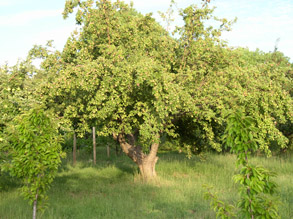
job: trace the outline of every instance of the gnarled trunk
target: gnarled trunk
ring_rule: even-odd
[[[138,164],[140,171],[141,174],[143,178],[147,180],[150,179],[151,179],[157,176],[155,169],[155,166],[158,159],[158,157],[153,158],[155,159],[150,159],[146,158],[141,161],[141,164]]]
[[[140,146],[136,146],[135,143],[135,139],[134,135],[127,135],[128,141],[128,143],[122,134],[117,135],[117,139],[124,153],[129,157],[138,165],[140,172],[140,173],[144,180],[149,180],[155,178],[157,174],[156,175],[155,166],[158,160],[157,153],[159,145],[158,143],[153,143],[149,154],[145,154]]]

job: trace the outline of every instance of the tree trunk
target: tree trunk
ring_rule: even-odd
[[[95,127],[93,127],[93,164],[96,165],[96,138]]]
[[[120,149],[118,144],[115,144],[115,148],[116,156],[120,155],[121,153],[121,147]]]
[[[143,179],[147,180],[155,178],[157,175],[155,170],[155,166],[157,162],[158,158],[159,157],[155,157],[155,159],[148,159],[148,157],[147,157],[142,160],[141,160],[140,164],[138,164],[140,171],[140,173],[143,178]]]
[[[107,156],[109,159],[110,155],[110,147],[108,143],[106,147],[107,149]]]
[[[35,199],[33,203],[33,219],[36,219],[37,209],[37,204],[38,194],[36,194]]]
[[[73,142],[73,166],[75,166],[76,162],[76,148],[77,150],[76,141],[76,134],[74,131]]]
[[[157,153],[159,145],[158,143],[153,143],[149,154],[145,154],[140,146],[135,146],[135,139],[134,135],[128,135],[128,142],[127,142],[122,134],[118,134],[118,140],[122,149],[125,154],[129,157],[138,165],[142,178],[147,181],[153,179],[157,176],[155,169],[155,166],[158,160]]]

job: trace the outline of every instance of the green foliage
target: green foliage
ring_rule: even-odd
[[[249,165],[247,165],[241,168],[240,174],[234,176],[234,180],[241,185],[240,192],[241,199],[238,204],[238,207],[243,216],[250,218],[253,216],[256,218],[279,218],[278,207],[279,201],[271,196],[276,192],[276,188],[277,186],[275,182],[271,181],[271,177],[275,177],[276,174],[263,168],[264,167]]]
[[[177,81],[188,93],[192,98],[192,108],[175,120],[176,132],[180,135],[182,144],[187,143],[199,151],[211,148],[221,151],[223,146],[221,138],[224,132],[226,124],[226,115],[227,111],[245,108],[247,112],[257,120],[257,125],[260,129],[257,138],[260,142],[261,150],[270,153],[271,148],[276,150],[288,147],[288,139],[292,133],[293,110],[292,91],[292,66],[287,58],[279,52],[265,53],[258,51],[252,52],[246,49],[232,49],[220,40],[222,30],[230,30],[230,25],[234,22],[216,18],[212,14],[214,9],[209,9],[207,5],[200,7],[193,5],[181,11],[185,23],[184,27],[175,29],[180,35],[176,51],[177,57],[173,68],[176,72]],[[219,21],[220,28],[206,27],[206,22],[211,19]]]
[[[37,71],[29,59],[18,63],[14,66],[10,67],[6,65],[0,67],[0,131],[0,170],[2,163],[9,161],[10,157],[10,149],[7,145],[7,138],[6,133],[7,133],[6,129],[11,121],[23,110],[28,110],[33,104],[38,103],[35,99],[33,95],[34,84],[33,84],[31,76]]]
[[[234,217],[236,216],[234,212],[235,211],[235,207],[232,205],[228,205],[224,202],[220,200],[219,199],[216,193],[212,193],[211,189],[213,188],[210,186],[205,185],[203,186],[207,191],[206,193],[205,191],[204,197],[205,199],[210,200],[210,205],[216,213],[216,217],[224,219]]]
[[[230,115],[227,120],[227,126],[225,131],[225,135],[223,137],[226,146],[230,148],[232,153],[237,154],[237,165],[246,165],[251,152],[258,150],[258,143],[256,139],[257,134],[259,130],[255,125],[255,121],[252,117],[244,115],[243,111],[238,110]]]
[[[256,119],[260,131],[257,138],[261,143],[262,150],[268,152],[273,149],[285,148],[292,133],[293,110],[292,93],[292,66],[287,58],[277,51],[273,53],[251,52],[246,49],[231,49],[220,38],[222,31],[231,31],[231,26],[235,21],[215,17],[212,9],[205,2],[202,6],[192,5],[178,12],[184,20],[184,26],[174,28],[175,39],[152,18],[151,14],[142,15],[123,2],[93,1],[67,1],[63,14],[65,18],[77,8],[76,21],[81,27],[74,31],[62,51],[51,52],[49,43],[46,47],[36,47],[30,52],[31,56],[43,58],[42,68],[43,72],[38,73],[41,79],[37,92],[39,97],[49,108],[53,108],[58,116],[64,118],[64,123],[76,130],[81,135],[90,131],[90,126],[99,124],[98,135],[127,134],[139,131],[139,142],[148,148],[151,141],[158,141],[157,136],[167,133],[170,137],[180,137],[181,145],[189,145],[191,151],[197,153],[208,149],[223,150],[221,137],[225,129],[227,111],[244,107],[248,113]],[[174,2],[171,3],[170,9],[165,14],[161,13],[169,28],[172,18]],[[214,20],[217,25],[208,26],[209,20]]]
[[[259,131],[256,135],[261,147],[260,149],[268,154],[272,150],[278,151],[282,148],[288,147],[288,139],[292,135],[293,107],[292,95],[289,94],[292,87],[292,79],[288,78],[288,73],[292,67],[284,57],[281,63],[277,62],[270,53],[252,52],[245,49],[239,49],[231,51],[227,49],[224,56],[228,59],[229,65],[215,71],[207,71],[202,80],[194,81],[189,90],[192,94],[194,98],[194,104],[198,108],[193,115],[186,115],[177,121],[177,130],[183,138],[182,140],[187,142],[191,139],[195,139],[193,145],[201,150],[208,146],[222,151],[222,142],[221,137],[224,132],[226,124],[226,116],[227,112],[239,109],[244,108],[248,114],[254,117]]]
[[[10,67],[6,65],[0,67],[0,105],[2,106],[0,109],[0,133],[2,132],[7,123],[13,119],[22,109],[27,109],[29,104],[32,104],[34,101],[31,94],[32,92],[32,81],[30,77],[35,71],[34,67],[29,60],[24,60],[26,61],[19,62],[14,66]]]
[[[257,138],[257,133],[260,131],[256,124],[255,120],[250,116],[246,116],[244,112],[239,110],[228,117],[227,122],[227,126],[224,137],[227,146],[231,148],[231,151],[237,155],[237,164],[243,165],[239,174],[234,176],[234,180],[241,185],[240,192],[240,199],[238,206],[242,215],[247,218],[279,218],[278,207],[278,202],[271,197],[276,191],[277,185],[270,179],[276,175],[276,174],[262,167],[249,164],[248,160],[252,152],[256,152],[259,148],[260,143]]]
[[[242,166],[239,174],[233,176],[234,181],[240,184],[239,192],[240,198],[237,205],[238,213],[241,218],[280,218],[278,210],[279,201],[272,196],[276,193],[277,184],[270,179],[276,176],[276,173],[270,171],[260,166],[253,165],[248,162],[251,154],[262,148],[259,145],[263,142],[258,140],[258,132],[260,132],[260,128],[256,126],[257,122],[253,117],[246,115],[244,110],[236,110],[236,112],[231,112],[227,119],[227,125],[223,139],[226,144],[226,146],[230,148],[231,152],[235,153],[237,156],[236,164]],[[227,205],[218,198],[217,195],[212,193],[210,187],[206,187],[207,191],[205,194],[205,198],[211,200],[211,206],[217,214],[217,216],[224,218],[229,218],[234,216],[231,206]],[[270,151],[266,151],[269,156]]]
[[[47,199],[46,193],[56,174],[63,155],[61,151],[61,144],[60,146],[61,139],[57,129],[57,124],[53,121],[51,116],[39,107],[34,107],[34,108],[15,117],[8,130],[8,144],[11,160],[2,166],[2,170],[9,171],[11,175],[20,178],[24,184],[21,190],[24,197],[29,200],[32,205],[34,201],[38,201],[40,210],[42,206],[42,201]]]
[[[91,152],[92,154],[93,148],[93,144],[92,133],[85,133],[85,136],[82,138],[77,138],[76,140],[77,150],[81,150]],[[99,147],[105,147],[108,145],[113,147],[116,146],[117,142],[112,139],[114,138],[109,137],[100,136],[96,137],[96,146]],[[62,149],[65,151],[71,152],[72,150],[73,141],[73,137],[72,133],[68,133],[63,135],[64,139],[64,141],[62,144]]]
[[[65,14],[71,11],[71,7],[77,6],[80,12],[76,16],[77,23],[81,24],[81,32],[76,32],[68,40],[60,56],[56,55],[56,62],[46,65],[50,60],[45,60],[42,66],[48,66],[46,70],[51,80],[41,88],[46,104],[54,108],[57,114],[67,120],[74,129],[81,135],[90,129],[91,125],[98,124],[97,131],[100,136],[108,136],[114,133],[130,134],[139,131],[139,140],[146,150],[151,142],[158,141],[157,134],[165,132],[174,136],[172,120],[179,112],[182,107],[188,105],[183,103],[187,96],[183,88],[174,82],[175,76],[171,69],[175,55],[174,50],[176,42],[150,15],[143,16],[127,5],[121,2],[97,1],[95,5],[88,1],[78,5],[71,3],[66,3]]]

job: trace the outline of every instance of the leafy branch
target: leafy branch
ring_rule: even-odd
[[[275,199],[272,195],[276,193],[277,184],[270,179],[276,176],[276,173],[270,171],[260,166],[256,166],[249,163],[250,155],[259,149],[257,138],[257,132],[259,131],[256,125],[256,121],[252,117],[245,115],[245,111],[239,110],[230,114],[227,119],[227,126],[224,134],[223,139],[226,144],[237,157],[236,166],[242,166],[239,174],[235,175],[233,178],[235,182],[241,184],[239,189],[240,199],[237,206],[239,210],[238,214],[242,217],[254,219],[255,218],[280,218],[278,211],[278,207],[279,201]],[[223,218],[228,218],[234,215],[227,215],[227,212],[230,213],[232,208],[227,208],[226,205],[210,192],[210,188],[207,188],[208,190],[205,197],[211,200],[211,205],[217,213],[217,216],[221,216]]]

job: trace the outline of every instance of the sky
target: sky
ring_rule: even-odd
[[[31,48],[35,45],[45,45],[48,40],[54,40],[55,49],[61,50],[70,34],[75,28],[75,22],[73,14],[65,21],[62,16],[62,12],[65,4],[65,0],[0,0],[0,65],[7,63],[10,65],[15,65],[18,59],[24,59]],[[228,41],[228,46],[249,48],[251,50],[259,49],[265,52],[273,51],[278,38],[277,49],[282,52],[293,61],[293,0],[211,0],[210,5],[216,7],[215,14],[219,17],[224,17],[230,19],[238,18],[237,23],[233,25],[232,31],[223,34],[222,38]],[[133,0],[134,8],[144,14],[152,12],[155,19],[159,19],[158,11],[167,11],[171,0]],[[176,0],[178,8],[183,8],[193,4],[201,4],[202,0]],[[180,18],[177,16],[175,24],[180,25]],[[163,27],[166,24],[162,23]],[[124,2],[131,2],[127,0]]]

